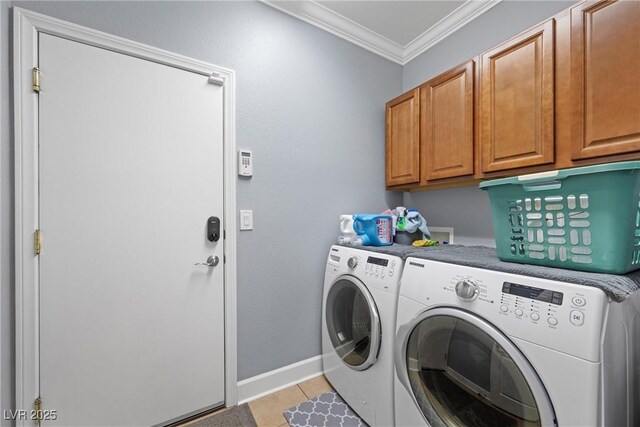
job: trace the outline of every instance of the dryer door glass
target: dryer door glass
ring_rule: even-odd
[[[326,318],[327,330],[335,350],[344,363],[357,370],[363,370],[375,363],[380,345],[380,319],[374,301],[366,287],[354,278],[340,278],[331,287],[328,294],[326,304]]]
[[[408,338],[406,350],[406,368],[409,383],[417,404],[431,426],[465,427],[478,426],[520,426],[524,427],[539,426],[543,423],[529,380],[540,380],[516,347],[503,335],[484,322],[468,322],[474,317],[465,313],[469,319],[465,320],[457,316],[439,315],[425,317],[413,329]],[[530,369],[525,376],[520,368],[524,364]]]

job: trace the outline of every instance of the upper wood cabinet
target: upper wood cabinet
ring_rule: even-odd
[[[554,162],[554,21],[550,20],[480,55],[480,79],[479,134],[482,153],[482,172],[491,172],[550,163]]]
[[[421,170],[422,182],[427,183],[433,180],[466,176],[474,174],[474,61],[470,61],[440,75],[421,86]]]
[[[640,159],[640,0],[595,0],[577,4],[557,14],[552,18],[481,54],[477,58],[441,74],[387,104],[386,179],[388,187],[400,190],[423,188],[443,188],[477,183],[481,180],[610,162]]]
[[[585,159],[640,150],[640,1],[605,1],[597,3],[582,3],[571,10],[570,95],[572,159]]]
[[[386,162],[386,185],[391,186],[414,183],[418,183],[420,179],[420,124],[419,111],[420,89],[415,89],[390,101],[386,105],[386,148],[385,152]]]

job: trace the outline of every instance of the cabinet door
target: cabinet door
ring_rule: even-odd
[[[419,183],[419,163],[420,159],[419,134],[419,89],[415,89],[391,101],[386,104],[386,185],[390,186],[415,183]]]
[[[473,92],[474,78],[474,62],[470,61],[431,80],[421,87],[421,131],[422,153],[421,165],[423,181],[465,176],[474,174],[474,100]]]
[[[482,172],[491,172],[550,163],[554,160],[554,23],[550,20],[524,33],[481,55],[480,86],[480,145],[482,152]]]
[[[571,10],[571,119],[572,159],[582,159],[636,151],[640,151],[640,1],[605,1],[597,3],[584,3]]]

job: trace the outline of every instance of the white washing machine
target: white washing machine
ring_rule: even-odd
[[[640,337],[639,318],[640,292],[634,293],[622,303],[611,302],[604,292],[595,288],[408,257],[405,264],[399,298],[396,341],[395,414],[397,426],[563,426],[639,426],[640,421],[638,341]]]
[[[398,257],[342,246],[331,246],[326,266],[323,305],[322,340],[324,373],[328,380],[347,403],[369,426],[389,426],[394,424],[393,401],[394,368],[393,363],[396,312],[399,281],[404,261]]]

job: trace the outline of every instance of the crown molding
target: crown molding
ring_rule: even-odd
[[[503,0],[495,0],[479,1],[469,0],[434,25],[404,47],[403,58],[403,65],[409,62],[448,36],[502,1]]]
[[[353,21],[313,1],[285,1],[259,0],[263,3],[322,29],[399,64],[402,64],[404,53],[404,47]]]
[[[405,46],[399,44],[311,0],[305,1],[288,1],[260,0],[262,3],[302,20],[401,65],[404,65],[458,29],[499,3],[502,0],[489,0],[485,1],[469,0],[463,4],[429,29]]]

